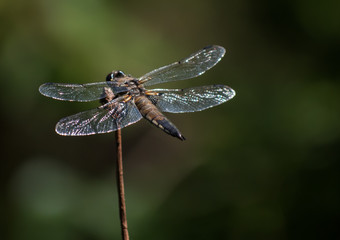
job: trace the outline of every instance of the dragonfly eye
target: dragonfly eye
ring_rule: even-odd
[[[111,73],[106,76],[106,81],[113,81],[115,77],[116,78],[120,78],[125,77],[125,74],[121,71],[112,71]]]
[[[106,81],[112,81],[114,77],[114,73],[111,73],[106,76]]]
[[[116,78],[120,78],[125,76],[125,74],[121,71],[115,71],[114,74],[115,79]]]

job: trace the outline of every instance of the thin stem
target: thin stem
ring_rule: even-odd
[[[120,220],[121,228],[122,239],[125,240],[129,240],[128,228],[127,224],[126,209],[125,200],[124,185],[123,172],[122,151],[122,144],[121,131],[120,129],[116,131],[117,156],[117,163],[116,170],[117,184],[119,199]]]

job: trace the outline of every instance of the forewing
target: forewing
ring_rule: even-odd
[[[39,89],[40,93],[45,96],[60,100],[86,102],[100,99],[105,98],[104,87],[110,87],[110,88],[114,94],[126,91],[128,90],[124,87],[118,87],[116,82],[97,82],[99,83],[77,84],[51,83],[46,83],[40,86]]]
[[[148,97],[161,111],[166,112],[177,113],[192,112],[201,111],[208,108],[218,105],[227,101],[235,96],[235,91],[229,87],[224,85],[212,85],[210,86],[205,86],[183,89],[152,89],[159,94],[157,95],[149,95]]]
[[[218,63],[225,54],[225,49],[220,46],[213,45],[213,46],[206,47],[184,59],[178,62],[159,68],[148,73],[140,78],[140,82],[147,86],[167,82],[187,79],[195,77],[200,75]]]
[[[142,118],[141,114],[135,105],[132,101],[124,102],[117,101],[113,100],[113,101],[106,104],[95,109],[83,112],[64,118],[59,121],[56,126],[56,132],[61,135],[72,136],[78,136],[91,135],[101,133],[108,133],[127,126],[136,122]]]

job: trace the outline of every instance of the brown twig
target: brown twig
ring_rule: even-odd
[[[119,203],[120,219],[121,229],[122,239],[125,240],[129,240],[129,237],[127,223],[126,211],[125,198],[124,187],[123,172],[122,151],[122,146],[121,131],[120,129],[116,131],[117,156],[116,174],[117,180],[117,184],[119,199]]]

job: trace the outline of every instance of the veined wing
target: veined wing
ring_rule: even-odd
[[[159,68],[148,73],[140,78],[138,79],[146,86],[167,82],[187,79],[195,77],[200,75],[211,68],[219,62],[225,53],[225,49],[220,46],[213,45],[213,46],[206,47],[184,59],[178,62]]]
[[[114,131],[122,128],[134,123],[140,120],[142,116],[137,108],[133,102],[133,101],[124,102],[118,100],[119,98],[95,109],[90,110],[73,115],[62,119],[57,123],[56,128],[56,132],[61,135],[72,136],[78,136],[91,135],[101,133],[106,133]]]
[[[60,100],[73,101],[85,102],[90,101],[101,99],[105,97],[105,94],[103,90],[105,86],[110,88],[114,94],[122,92],[127,91],[126,87],[118,87],[116,82],[96,82],[98,83],[78,84],[51,83],[46,83],[40,86],[39,89],[40,93],[45,96]]]
[[[229,87],[224,85],[212,85],[210,86],[205,86],[183,89],[152,89],[159,94],[157,95],[148,95],[148,97],[161,111],[166,112],[176,113],[193,112],[199,111],[218,105],[225,102],[229,100],[235,96],[235,91]]]

